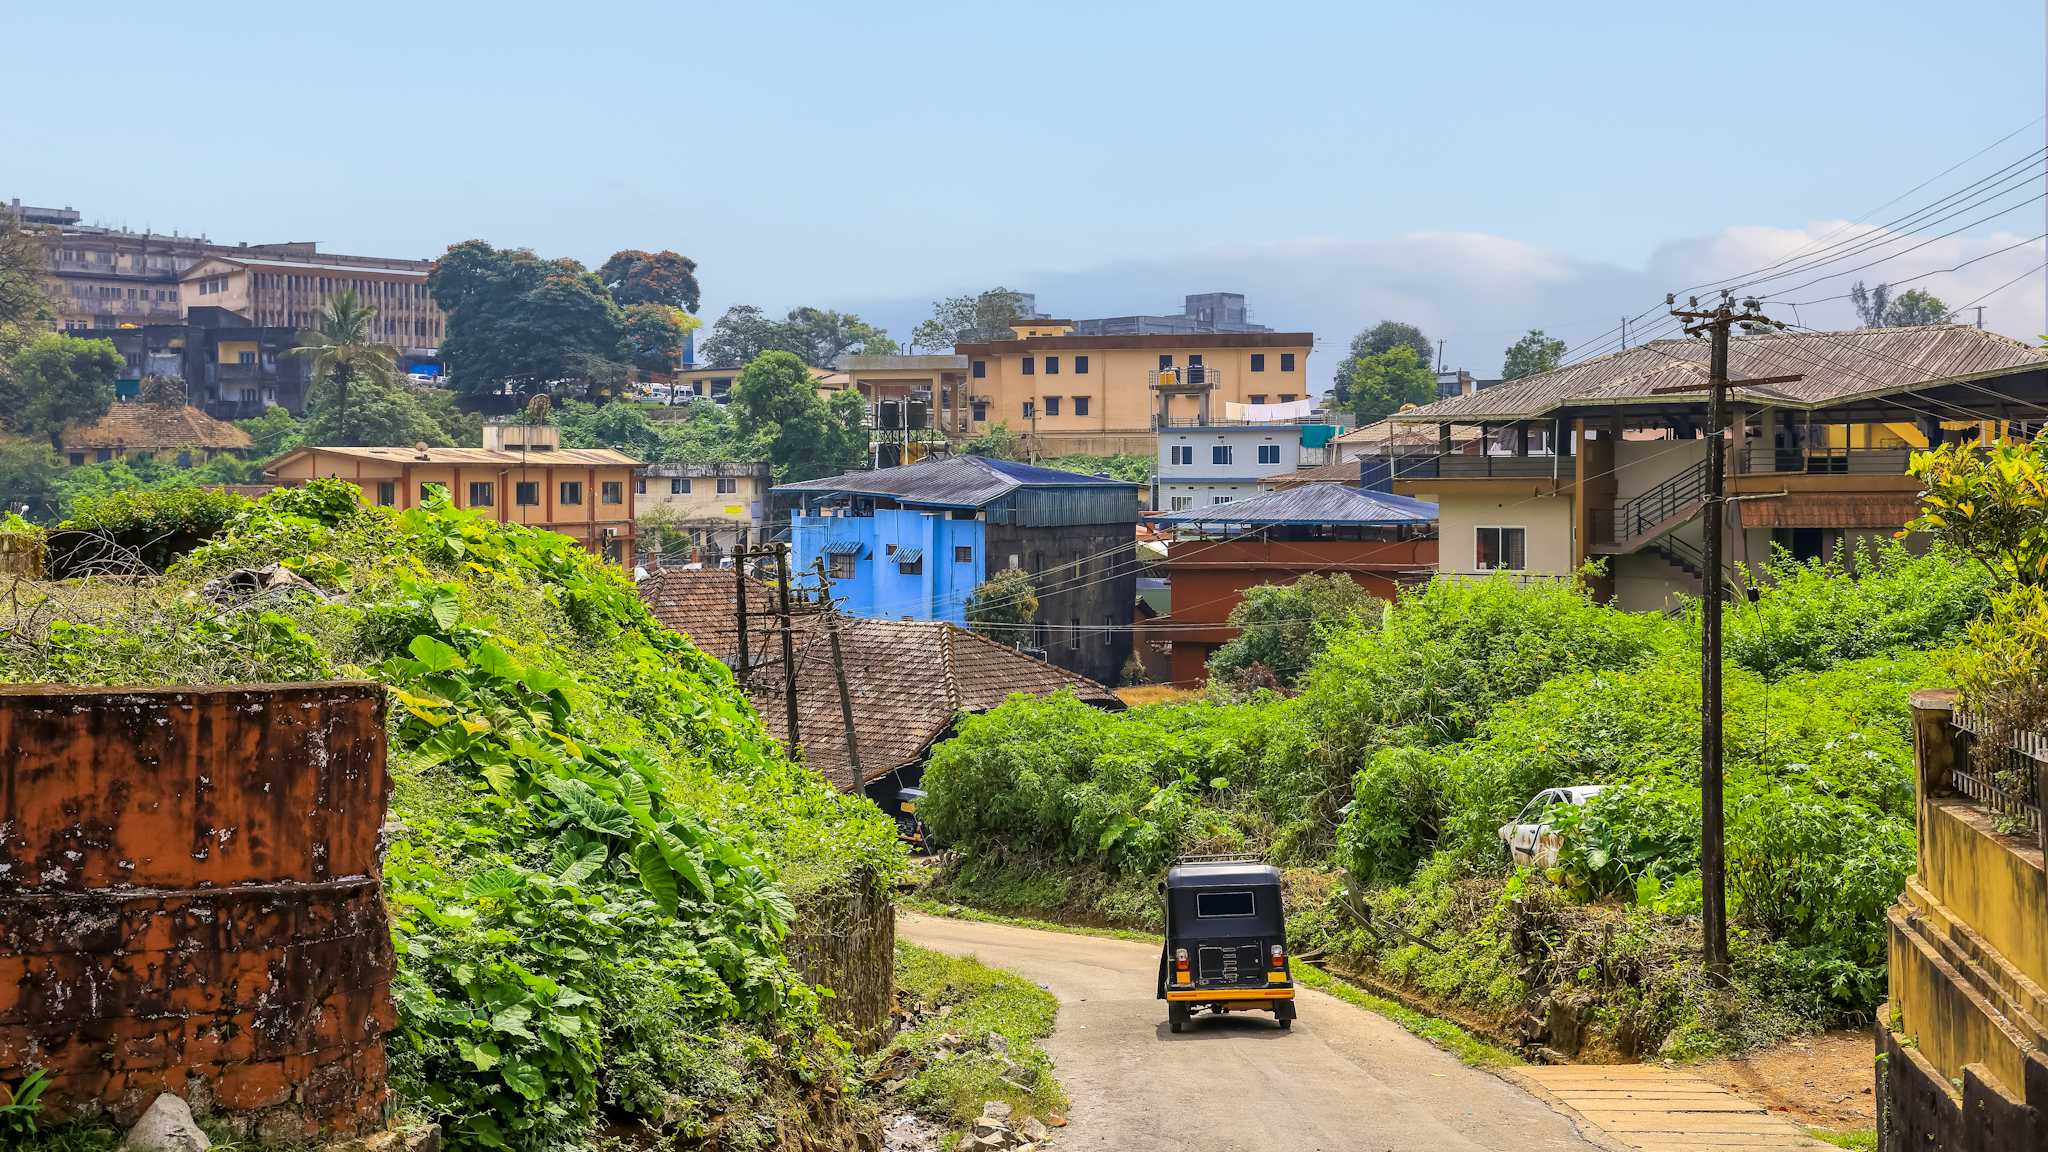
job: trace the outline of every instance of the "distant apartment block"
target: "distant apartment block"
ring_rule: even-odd
[[[766,463],[715,463],[707,464],[648,464],[636,478],[636,507],[640,517],[660,521],[664,537],[687,541],[688,551],[716,557],[746,546],[761,531],[766,494],[772,483],[771,466]]]
[[[1158,450],[1153,487],[1153,511],[1180,512],[1247,499],[1263,494],[1263,482],[1323,463],[1335,429],[1329,425],[1292,422],[1268,423],[1217,423],[1206,425],[1171,426],[1158,431]]]
[[[1213,292],[1186,295],[1182,314],[1176,315],[1140,315],[1078,320],[1072,322],[1073,334],[1085,336],[1123,335],[1180,335],[1225,332],[1268,332],[1270,328],[1250,322],[1245,295],[1238,293]]]
[[[211,307],[190,308],[184,319],[92,330],[92,335],[112,341],[126,365],[116,383],[117,394],[127,399],[138,395],[143,378],[154,376],[183,380],[190,404],[219,419],[241,419],[259,415],[268,407],[283,406],[295,414],[303,412],[310,376],[308,358],[289,354],[298,342],[299,330],[287,327],[251,325],[238,314]]]
[[[311,329],[332,299],[352,289],[360,301],[376,308],[372,335],[382,342],[401,349],[436,348],[444,337],[445,316],[433,299],[426,283],[433,261],[319,255],[312,244],[270,245],[264,254],[211,255],[188,269],[178,280],[182,307],[216,307],[237,313],[256,325]]]

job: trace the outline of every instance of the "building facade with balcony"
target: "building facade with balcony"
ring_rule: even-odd
[[[445,317],[426,284],[433,261],[323,255],[308,244],[267,246],[213,254],[188,268],[178,279],[179,300],[184,308],[211,307],[233,312],[257,327],[313,328],[332,298],[351,289],[361,302],[375,308],[371,336],[379,342],[401,350],[437,348],[445,337]]]
[[[1068,321],[1036,320],[1014,325],[1015,339],[956,345],[956,353],[967,361],[965,433],[973,436],[1002,422],[1039,455],[1153,453],[1157,429],[1173,423],[1206,422],[1224,416],[1224,404],[1291,404],[1313,397],[1307,366],[1313,334],[1262,331],[1143,335],[1076,335]]]
[[[134,397],[144,377],[155,376],[182,380],[190,403],[216,418],[229,420],[255,417],[271,406],[283,406],[296,415],[303,413],[311,373],[308,358],[289,354],[298,344],[299,331],[291,328],[253,326],[234,313],[212,308],[193,308],[182,321],[94,330],[93,337],[111,340],[126,364],[117,383],[117,395]]]
[[[644,542],[658,534],[662,561],[682,559],[715,560],[749,544],[761,534],[768,491],[772,484],[772,467],[768,463],[647,464],[636,478],[636,508]]]
[[[778,486],[774,495],[798,502],[791,523],[794,564],[806,573],[821,561],[851,616],[965,622],[967,602],[977,585],[1006,568],[1028,572],[1040,600],[1034,619],[1011,638],[1013,645],[1041,651],[1045,660],[1095,680],[1114,683],[1129,655],[1136,594],[1135,536],[1140,489],[1128,482],[973,456],[959,456]]]
[[[1260,496],[1265,482],[1323,462],[1333,427],[1319,424],[1247,422],[1163,426],[1157,433],[1157,455],[1152,491],[1152,510],[1173,513]]]
[[[1367,472],[1386,475],[1393,491],[1431,500],[1440,506],[1440,571],[1451,575],[1504,570],[1538,576],[1570,576],[1595,557],[1607,565],[1597,589],[1626,609],[1657,610],[1700,592],[1705,488],[1707,348],[1703,342],[1679,340],[1654,343],[1396,414],[1388,420],[1397,431]],[[1916,514],[1918,483],[1905,473],[1911,450],[1959,438],[2033,431],[2048,410],[2048,353],[1976,328],[1948,326],[1736,336],[1730,346],[1730,434],[1721,443],[1727,459],[1728,522],[1720,528],[1726,561],[1756,570],[1779,548],[1801,559],[1850,557],[1858,541],[1889,537]],[[1742,379],[1795,378],[1744,388]]]
[[[474,509],[503,523],[514,523],[564,534],[609,563],[628,566],[635,555],[636,459],[611,449],[567,449],[559,447],[559,429],[552,426],[485,425],[483,446],[474,448],[311,446],[298,448],[274,460],[265,471],[280,484],[302,484],[314,478],[341,478],[359,486],[364,503],[406,510],[420,505],[432,487],[444,489],[455,506]]]

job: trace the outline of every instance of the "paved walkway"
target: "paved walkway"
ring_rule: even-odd
[[[1646,1152],[1777,1152],[1831,1148],[1794,1123],[1694,1075],[1653,1065],[1564,1065],[1523,1068],[1511,1074],[1532,1090],[1619,1143]]]

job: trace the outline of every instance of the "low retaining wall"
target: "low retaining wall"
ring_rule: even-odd
[[[895,933],[894,906],[887,893],[869,881],[811,895],[799,901],[795,922],[785,946],[790,960],[810,983],[831,989],[834,995],[825,1002],[826,1014],[860,1052],[871,1051],[885,1039],[894,1008],[893,970]]]
[[[387,791],[383,690],[370,683],[329,684],[87,692],[42,686],[0,687],[0,1081],[15,1082],[35,1067],[50,1072],[45,1110],[132,1120],[162,1091],[183,1095],[198,1112],[227,1113],[245,1130],[271,1142],[357,1134],[382,1127],[387,1096],[383,1035],[392,1025],[389,989],[393,960],[381,894],[378,849]]]

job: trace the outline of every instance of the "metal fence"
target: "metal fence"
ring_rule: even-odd
[[[2024,824],[2029,833],[2039,838],[2043,828],[2040,802],[2042,774],[2048,770],[2048,733],[2029,732],[1987,748],[1982,743],[1993,736],[1991,727],[1981,719],[1959,708],[1953,713],[1958,745],[1951,781],[1955,790],[1979,805],[2015,823]]]

